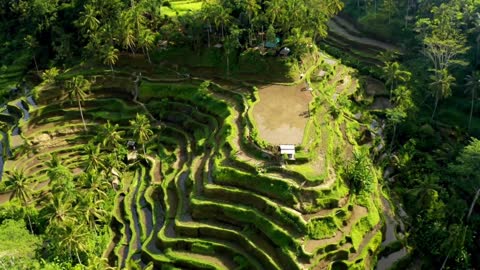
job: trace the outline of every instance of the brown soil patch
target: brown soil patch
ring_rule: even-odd
[[[12,194],[12,192],[4,192],[6,193],[1,193],[0,196],[0,205],[1,205],[9,201],[10,201]]]
[[[308,106],[312,98],[311,93],[305,90],[303,84],[294,86],[272,85],[259,89],[259,94],[260,100],[253,108],[253,117],[259,132],[260,138],[273,145],[284,144],[300,144],[302,141],[305,127],[309,117]]]

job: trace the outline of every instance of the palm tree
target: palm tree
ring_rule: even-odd
[[[467,75],[465,81],[466,79],[466,92],[471,92],[471,106],[469,119],[468,126],[468,130],[470,130],[472,117],[473,113],[475,100],[477,95],[477,92],[480,88],[480,72],[478,71],[473,71],[471,75]]]
[[[220,5],[219,4],[215,13],[214,20],[215,27],[216,25],[217,29],[219,25],[221,26],[222,40],[226,39],[225,38],[224,29],[230,22],[232,18],[231,18],[230,14],[230,10]]]
[[[61,165],[61,163],[60,158],[59,158],[57,153],[53,152],[54,153],[50,153],[50,160],[45,163],[46,164],[48,168],[52,169],[57,167]]]
[[[390,63],[398,58],[398,52],[393,50],[385,50],[387,51],[383,51],[378,54],[378,60],[380,60],[385,65],[388,63]]]
[[[119,125],[117,124],[114,125],[109,122],[111,121],[107,121],[107,123],[99,127],[99,139],[100,139],[103,146],[109,149],[114,149],[119,145],[122,138],[119,130]]]
[[[80,14],[79,22],[81,26],[85,27],[86,29],[85,33],[90,33],[95,31],[99,27],[100,23],[100,21],[96,18],[97,12],[97,11],[94,6],[90,5],[91,4],[88,4],[84,5],[84,10]]]
[[[282,13],[284,9],[283,10],[282,4],[282,0],[271,0],[267,2],[268,8],[266,12],[269,17],[271,17],[271,25],[273,25],[278,15]]]
[[[33,53],[33,58],[37,74],[39,74],[39,71],[36,59],[36,52],[35,52],[38,46],[38,42],[33,36],[29,35],[27,35],[24,40],[26,44]]]
[[[71,252],[74,252],[79,263],[82,264],[80,256],[80,252],[84,252],[87,250],[86,241],[88,234],[87,230],[84,224],[73,224],[60,229],[60,239],[59,246],[63,248],[68,251],[71,259],[73,257]]]
[[[432,120],[434,117],[437,109],[438,103],[441,98],[449,96],[451,93],[451,87],[454,83],[455,79],[449,72],[447,69],[443,69],[439,70],[434,70],[434,74],[430,76],[431,81],[430,85],[433,91],[432,94],[435,100],[434,103],[434,109],[432,115]]]
[[[96,197],[95,191],[90,191],[82,198],[84,198],[81,202],[81,210],[84,214],[84,218],[90,229],[97,230],[97,220],[105,224],[108,219],[108,212],[102,209],[104,202]]]
[[[392,93],[398,81],[404,82],[409,80],[411,75],[409,72],[401,70],[400,68],[400,64],[397,62],[386,62],[384,67],[382,68],[384,73],[384,77],[386,81],[386,84],[390,85],[390,98],[392,97]]]
[[[67,226],[76,222],[77,212],[78,209],[73,206],[73,201],[64,193],[55,194],[47,207],[48,211],[45,217],[48,218],[49,222],[47,229],[47,231],[51,233]]]
[[[66,82],[65,86],[71,100],[76,100],[78,103],[79,108],[82,121],[84,126],[84,130],[87,131],[86,125],[85,121],[81,104],[85,99],[87,95],[86,92],[90,90],[91,84],[91,82],[83,77],[82,75],[77,75],[70,80]]]
[[[56,153],[49,154],[51,158],[49,161],[45,162],[48,168],[47,171],[47,175],[50,181],[49,184],[51,193],[54,194],[64,193],[68,198],[74,199],[75,195],[75,184],[73,181],[73,175],[69,168],[63,165],[60,159]]]
[[[132,26],[133,25],[135,31],[138,35],[141,31],[141,30],[145,28],[145,25],[146,19],[143,14],[144,11],[142,6],[140,5],[135,5],[137,6],[133,6],[127,11],[129,14],[128,16],[129,22]]]
[[[101,149],[99,144],[95,145],[91,143],[90,143],[86,145],[84,149],[87,156],[87,165],[85,171],[94,170],[92,171],[98,172],[100,168],[101,169],[105,169],[102,159]]]
[[[102,176],[97,172],[91,170],[86,172],[81,175],[80,179],[82,182],[82,187],[87,189],[90,191],[94,192],[95,196],[95,199],[106,198],[107,196],[106,192],[104,192],[110,188],[110,183]]]
[[[147,115],[138,114],[137,112],[136,119],[134,120],[130,120],[130,126],[131,124],[133,130],[133,134],[136,138],[138,142],[138,143],[142,144],[144,155],[146,155],[145,144],[150,138],[153,134],[153,132],[151,128],[150,122],[146,116]]]
[[[115,152],[109,154],[105,156],[104,155],[103,163],[105,164],[107,176],[108,175],[112,176],[111,175],[113,172],[113,170],[120,171],[121,171],[127,166],[118,158],[119,152],[115,151]]]
[[[6,181],[5,180],[5,184],[12,192],[12,198],[16,198],[20,200],[23,205],[25,211],[27,211],[28,202],[31,198],[31,194],[33,191],[30,186],[29,179],[25,174],[23,170],[14,169],[13,171],[7,171],[6,173],[8,177]],[[31,222],[30,215],[26,212],[25,212],[29,223],[30,231],[33,233],[32,223]]]
[[[103,58],[103,62],[105,65],[109,65],[113,75],[114,72],[113,65],[115,65],[118,59],[118,56],[119,50],[117,49],[113,46],[110,46],[104,50]]]
[[[117,27],[121,47],[125,49],[130,49],[133,54],[135,54],[134,50],[136,45],[135,43],[136,41],[136,37],[130,23],[130,17],[129,19],[130,13],[127,11],[123,11],[125,12],[122,12],[118,21],[118,29]]]
[[[139,37],[138,42],[139,45],[147,56],[148,62],[151,63],[151,61],[149,53],[149,49],[152,48],[153,45],[155,40],[155,36],[151,30],[147,28],[145,28],[139,33]]]
[[[390,123],[393,127],[393,132],[392,139],[390,145],[390,152],[391,152],[396,134],[397,129],[397,125],[403,121],[406,117],[407,116],[406,112],[402,110],[402,107],[393,107],[395,108],[387,109],[386,114],[387,118],[388,118]]]
[[[234,51],[239,47],[240,47],[239,37],[241,32],[237,27],[232,27],[230,35],[229,34],[225,40],[224,45],[224,46],[227,64],[227,76],[231,75],[230,74],[230,61],[229,63],[230,57],[230,53]]]
[[[109,266],[108,261],[108,259],[103,257],[98,257],[94,255],[88,258],[88,260],[86,270],[113,270],[116,268]],[[147,269],[149,268],[144,268]]]
[[[250,29],[248,36],[250,46],[251,44],[251,36],[250,32],[252,32],[253,27],[252,20],[258,13],[258,12],[261,8],[261,7],[257,2],[257,0],[247,0],[242,2],[244,2],[244,8],[247,14],[250,28]]]
[[[70,170],[70,169],[63,165],[61,164],[54,167],[51,167],[46,171],[50,181],[49,184],[51,192],[54,194],[64,193],[68,197],[73,199],[75,196],[75,184],[73,181],[73,175]]]

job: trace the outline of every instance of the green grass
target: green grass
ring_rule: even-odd
[[[171,4],[171,7],[165,6],[165,5],[161,7],[161,14],[164,15],[171,17],[175,17],[184,15],[189,12],[193,12],[198,11],[201,9],[202,5],[202,1],[188,0],[180,0],[174,1],[176,0],[172,0],[168,2]]]
[[[331,217],[327,217],[323,218],[315,219],[309,221],[308,225],[308,234],[311,238],[316,239],[320,239],[329,238],[335,236],[335,235],[338,230],[337,224],[335,223],[335,219]]]
[[[253,176],[249,174],[238,171],[232,168],[221,167],[217,166],[214,172],[214,181],[220,184],[224,184],[246,189],[254,192],[258,192],[264,195],[281,200],[286,203],[292,203],[296,201],[294,194],[296,190],[288,182],[278,179],[269,178],[265,176]]]

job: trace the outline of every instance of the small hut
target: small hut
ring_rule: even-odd
[[[128,141],[127,142],[127,149],[130,150],[136,150],[135,143],[135,141],[130,140]]]
[[[295,146],[293,145],[287,144],[285,145],[281,145],[279,146],[280,150],[280,154],[285,155],[283,154],[287,155],[288,159],[291,160],[295,160]]]
[[[138,155],[136,150],[134,151],[132,151],[127,154],[127,160],[128,162],[132,162],[136,160]]]
[[[284,56],[285,57],[289,55],[291,51],[288,47],[285,47],[281,49],[279,53],[280,56]]]

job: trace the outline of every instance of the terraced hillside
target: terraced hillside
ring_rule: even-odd
[[[117,267],[167,269],[173,267],[182,269],[372,269],[376,261],[375,256],[382,241],[381,201],[374,166],[369,163],[371,189],[355,193],[346,180],[350,164],[355,164],[357,153],[369,151],[368,144],[360,146],[355,135],[371,126],[347,110],[340,110],[338,104],[350,104],[350,97],[358,91],[358,83],[350,69],[331,59],[324,58],[307,70],[305,81],[313,88],[311,102],[305,115],[308,119],[295,162],[279,155],[277,147],[260,138],[252,113],[259,100],[257,85],[251,83],[193,77],[186,79],[175,76],[143,73],[142,77],[120,72],[113,75],[99,71],[93,76],[95,83],[82,105],[87,128],[84,132],[77,103],[70,102],[61,83],[40,85],[35,91],[36,103],[30,97],[12,101],[0,115],[7,128],[3,134],[4,171],[24,170],[31,180],[31,185],[40,199],[53,188],[47,173],[50,156],[54,153],[75,176],[92,166],[95,151],[109,151],[104,149],[92,150],[84,144],[96,136],[97,127],[106,123],[119,125],[123,144],[132,139],[130,120],[142,113],[149,118],[153,133],[145,148],[145,153],[137,141],[137,150],[130,149],[127,168],[114,167],[117,172],[110,174],[112,180],[119,177],[116,199],[110,223],[111,241],[104,253],[109,265]],[[7,203],[12,193],[3,193],[0,203]],[[83,188],[78,181],[76,188]]]

